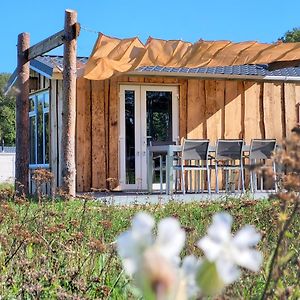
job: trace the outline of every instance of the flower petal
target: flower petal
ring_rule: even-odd
[[[180,223],[174,218],[165,218],[159,222],[158,227],[157,240],[156,238],[155,246],[159,248],[160,253],[166,258],[172,259],[178,256],[184,246],[185,240],[185,231],[180,227]]]
[[[143,212],[138,212],[140,213],[136,214],[132,221],[132,231],[136,234],[134,235],[138,235],[142,236],[152,234],[152,230],[155,224],[155,222],[153,218],[150,214]]]
[[[224,212],[216,214],[213,217],[213,222],[208,229],[208,236],[212,239],[217,242],[228,242],[232,237],[231,232],[232,218],[228,213]]]
[[[122,259],[125,258],[133,256],[136,249],[136,245],[132,235],[132,232],[130,231],[126,231],[122,233],[117,237],[117,251],[120,256]]]
[[[235,263],[228,259],[220,258],[216,261],[217,270],[220,276],[224,282],[226,284],[230,284],[239,278],[241,272],[240,271],[235,264]]]
[[[261,265],[263,260],[262,254],[258,251],[253,249],[243,249],[238,251],[237,250],[235,257],[235,262],[239,265],[252,271],[255,272],[259,271]]]
[[[131,231],[126,231],[118,236],[117,241],[117,251],[122,260],[123,265],[125,270],[127,274],[131,276],[137,271],[138,267],[139,260],[140,254],[139,252],[141,251],[140,246],[134,238]]]
[[[185,256],[182,262],[182,268],[181,266],[183,279],[185,282],[187,287],[188,299],[192,298],[192,299],[196,298],[200,291],[200,290],[196,282],[196,277],[199,269],[201,265],[201,261],[191,254],[190,256]]]
[[[233,242],[236,246],[241,247],[249,247],[257,245],[258,242],[260,241],[261,237],[260,233],[257,232],[254,226],[248,225],[245,226],[237,232],[233,239]]]
[[[222,249],[222,244],[211,239],[209,236],[205,236],[197,242],[197,246],[201,249],[202,249],[206,257],[209,261],[215,261],[218,257],[219,256]]]
[[[192,276],[196,275],[197,271],[201,264],[201,260],[200,260],[193,255],[189,255],[189,256],[184,257],[182,263],[182,270],[185,276]]]

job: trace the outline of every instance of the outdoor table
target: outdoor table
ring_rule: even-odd
[[[158,152],[166,156],[166,194],[173,195],[174,173],[174,154],[180,152],[182,148],[181,145],[157,145],[153,146],[148,146],[147,151],[148,155],[147,156],[147,180],[148,192],[151,193],[153,192],[153,164],[152,166],[153,154],[154,152]],[[213,154],[216,150],[216,145],[210,145],[208,151]],[[242,152],[249,152],[250,148],[250,145],[243,145]]]

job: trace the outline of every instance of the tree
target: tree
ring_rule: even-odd
[[[283,41],[284,43],[293,42],[300,42],[300,27],[296,27],[291,30],[287,31],[279,40]]]
[[[1,142],[3,138],[6,145],[14,145],[15,143],[15,97],[14,97],[10,95],[5,96],[3,90],[9,78],[10,74],[4,73],[0,73],[0,136]]]

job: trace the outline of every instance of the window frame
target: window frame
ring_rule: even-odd
[[[34,108],[32,111],[30,106],[29,108],[29,121],[31,124],[31,118],[35,117],[35,128],[34,139],[35,137],[34,146],[34,163],[29,162],[29,169],[44,168],[49,168],[50,164],[50,151],[48,151],[48,162],[46,162],[46,132],[45,119],[45,115],[48,114],[48,126],[50,126],[49,110],[50,102],[50,90],[49,88],[40,90],[34,92],[29,95],[29,106],[33,100],[34,104]],[[42,163],[38,163],[38,116],[39,118],[38,106],[39,100],[42,95],[42,116],[40,116],[42,119]],[[50,131],[49,129],[48,144],[48,148],[50,148]],[[45,101],[46,97],[48,100],[48,107],[45,106]],[[29,134],[30,142],[30,148],[31,146],[31,129]],[[30,161],[32,161],[31,158],[30,156]],[[31,149],[30,152],[31,154]]]

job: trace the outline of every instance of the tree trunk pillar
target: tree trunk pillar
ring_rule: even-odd
[[[62,188],[69,196],[75,196],[76,190],[76,176],[75,153],[75,133],[76,111],[76,67],[77,45],[77,35],[73,33],[76,26],[77,20],[77,12],[69,9],[65,11],[65,20],[64,29],[65,33],[63,63],[63,95],[62,118],[62,151],[61,155],[62,163]]]
[[[15,177],[15,186],[17,194],[21,194],[23,193],[28,194],[29,165],[29,150],[30,146],[29,139],[29,73],[28,49],[30,45],[30,37],[28,33],[22,33],[18,35],[17,56],[18,80],[18,87],[19,91],[16,98],[16,154]]]

